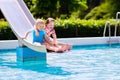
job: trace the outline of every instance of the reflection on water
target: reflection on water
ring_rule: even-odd
[[[13,54],[11,57],[11,54],[3,54],[5,55],[0,55],[0,69],[4,68],[2,69],[6,68],[5,72],[7,72],[7,69],[11,69],[14,70],[15,69],[16,70],[17,69],[19,73],[20,68],[21,69],[29,72],[28,73],[30,72],[28,71],[32,71],[40,73],[44,73],[54,75],[68,75],[72,74],[72,73],[68,71],[65,71],[61,68],[63,67],[55,66],[55,67],[50,65],[45,62],[47,61],[38,61],[40,60],[36,61],[28,61],[22,62],[16,61],[15,55],[15,53],[13,57]],[[0,72],[1,74],[1,70]]]
[[[13,51],[0,51],[0,80],[119,80],[120,78],[120,46],[117,45],[116,47],[115,45],[110,48],[107,47],[109,46],[94,46],[82,47],[82,48],[78,46],[79,47],[73,47],[73,50],[70,51],[62,54],[50,53],[47,54],[47,62],[42,61],[38,60],[35,62],[27,61],[22,63],[17,61],[16,60],[16,54],[15,50]]]

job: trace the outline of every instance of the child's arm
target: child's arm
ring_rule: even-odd
[[[26,32],[25,35],[22,39],[26,39],[30,32],[31,34],[32,30],[30,30]]]
[[[54,45],[57,45],[57,36],[55,30],[53,29],[52,33],[53,41]]]
[[[48,36],[45,36],[45,40],[48,44],[53,45],[54,45],[53,41],[50,40]]]
[[[21,39],[26,39],[30,32],[26,32],[25,36]]]
[[[35,25],[34,27],[36,34],[36,36],[39,36],[39,33],[37,28],[36,27]]]
[[[52,35],[54,44],[56,45],[57,43],[57,37],[55,33],[53,34]]]

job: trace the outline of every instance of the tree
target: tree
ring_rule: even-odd
[[[120,0],[106,0],[107,4],[108,2],[109,4],[107,8],[109,8],[109,12],[110,12],[112,17],[115,17],[116,13],[119,12],[120,12],[120,2],[119,4]]]
[[[24,0],[30,9],[31,12],[33,13],[34,17],[41,17],[39,18],[44,17],[45,18],[50,17],[55,17],[53,18],[60,17],[62,15],[66,15],[68,17],[74,12],[87,9],[86,0]]]
[[[56,3],[57,5],[57,0],[33,0],[33,3],[34,5],[31,10],[32,10],[34,16],[37,17],[42,17],[47,18],[48,16],[51,17],[55,17],[56,15],[57,10]]]
[[[76,12],[82,10],[86,10],[87,9],[86,0],[58,0],[60,1],[60,5],[59,12],[61,14],[66,14],[68,18],[73,12]]]
[[[118,11],[119,13],[120,9],[120,3],[119,5],[120,0],[100,0],[100,2],[103,2],[98,6],[97,6],[90,11],[90,13],[88,13],[85,17],[85,19],[104,19],[102,18],[106,19],[109,18],[113,18],[117,17],[115,16]]]
[[[34,4],[33,5],[33,0],[24,0],[24,1],[29,9],[31,9]]]

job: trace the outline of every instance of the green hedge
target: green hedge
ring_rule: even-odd
[[[8,23],[2,20],[0,20],[0,40],[13,40],[17,39],[15,35],[13,33]]]
[[[61,38],[62,37],[98,37],[103,36],[104,27],[107,20],[87,20],[73,19],[62,20],[60,19],[56,19],[55,25],[55,29],[56,29],[57,36]],[[117,21],[113,20],[109,20],[111,24],[111,33],[113,36],[114,32],[115,22]],[[106,36],[108,36],[108,28],[106,31]],[[120,32],[117,32],[117,34],[118,36]],[[119,29],[119,25],[118,28]],[[117,30],[119,31],[120,31],[120,30]]]
[[[55,22],[55,28],[57,35],[58,38],[63,38],[78,37],[98,37],[103,36],[103,32],[105,24],[107,20],[88,20],[72,19],[65,19],[67,20],[56,19]],[[8,40],[13,39],[11,40],[17,39],[10,28],[8,23],[4,21],[1,20],[0,23],[0,40]],[[112,34],[112,36],[114,32],[115,20],[110,20],[111,24],[111,28]],[[120,35],[120,31],[119,33],[120,29],[119,31],[120,28],[118,26],[118,30],[117,35]],[[106,36],[108,36],[108,30],[107,28]]]

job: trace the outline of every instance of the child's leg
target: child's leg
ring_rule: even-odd
[[[67,44],[58,43],[58,47],[63,47],[64,45],[66,50],[69,50],[73,47],[71,45]]]
[[[42,45],[45,45],[48,50],[55,52],[62,52],[65,51],[61,48],[54,46],[47,44],[49,43],[45,43]]]
[[[59,48],[60,48],[64,51],[69,50],[73,47],[68,44],[61,44],[57,46],[59,46]]]
[[[66,44],[66,46],[67,50],[71,50],[72,48],[72,46],[68,44]]]

